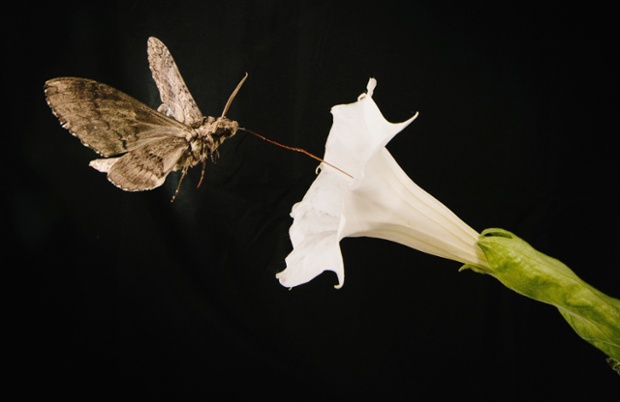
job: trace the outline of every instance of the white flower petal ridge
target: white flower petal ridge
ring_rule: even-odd
[[[385,147],[390,140],[416,118],[417,114],[403,123],[390,123],[384,118],[372,97],[377,81],[372,77],[367,84],[367,93],[360,95],[357,101],[349,104],[337,105],[332,108],[333,124],[326,142],[325,160],[349,174],[352,178],[325,164],[321,165],[321,171],[301,201],[293,206],[291,214],[294,220],[289,233],[294,250],[286,258],[286,269],[276,275],[282,285],[289,288],[308,282],[326,270],[335,272],[338,279],[337,289],[344,284],[344,266],[339,244],[341,239],[347,237],[374,237],[396,242],[423,252],[475,266],[488,267],[486,260],[476,244],[479,234],[461,220],[445,206],[414,183],[399,166]]]

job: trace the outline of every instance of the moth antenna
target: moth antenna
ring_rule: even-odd
[[[221,116],[223,119],[228,111],[228,110],[231,105],[233,100],[239,91],[241,87],[247,78],[248,77],[248,73],[246,71],[245,75],[238,84],[237,86],[230,96],[226,104],[222,114]]]
[[[334,165],[315,155],[301,148],[292,147],[279,143],[251,130],[244,128],[239,127],[238,130],[241,130],[251,134],[263,140],[283,148],[296,152],[302,153],[310,157],[335,169],[349,177],[353,179],[353,176],[352,176],[343,170]]]

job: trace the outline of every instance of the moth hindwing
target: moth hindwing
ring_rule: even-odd
[[[125,191],[137,191],[148,190],[161,186],[170,172],[181,170],[181,176],[172,200],[176,197],[181,183],[189,168],[202,162],[203,166],[199,186],[202,181],[207,160],[215,158],[219,144],[236,134],[238,122],[228,119],[225,115],[232,101],[247,77],[246,73],[231,95],[220,117],[204,116],[201,112],[188,89],[167,47],[158,38],[150,37],[148,41],[148,59],[153,78],[159,91],[162,104],[155,110],[126,94],[105,84],[90,79],[70,77],[55,78],[47,81],[44,90],[47,102],[54,114],[65,128],[85,145],[104,157],[90,162],[91,167],[107,174],[109,181]]]

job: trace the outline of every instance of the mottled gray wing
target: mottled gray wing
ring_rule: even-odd
[[[153,78],[158,88],[162,103],[158,110],[189,126],[202,122],[203,116],[187,87],[167,47],[158,39],[151,36],[148,40],[148,59]]]
[[[124,155],[113,160],[107,171],[107,176],[110,182],[122,189],[128,191],[136,191],[149,190],[161,186],[170,172],[179,168],[178,163],[184,152],[188,150],[189,146],[188,142],[181,138],[172,137],[168,137],[149,143],[144,146],[131,151]]]
[[[93,80],[78,78],[63,77],[49,80],[45,84],[45,95],[48,104],[63,126],[80,139],[83,144],[91,148],[101,155],[107,157],[134,150],[159,139],[172,137],[189,138],[192,134],[191,129],[179,122],[156,111],[118,90]]]

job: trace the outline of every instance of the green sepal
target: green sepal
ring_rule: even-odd
[[[561,314],[579,336],[602,351],[616,362],[620,361],[620,300],[606,295],[586,283],[563,263],[536,250],[527,243],[510,232],[502,229],[487,229],[481,233],[477,244],[483,252],[489,264],[490,269],[465,265],[461,268],[492,275],[509,288],[522,295],[557,307]]]

